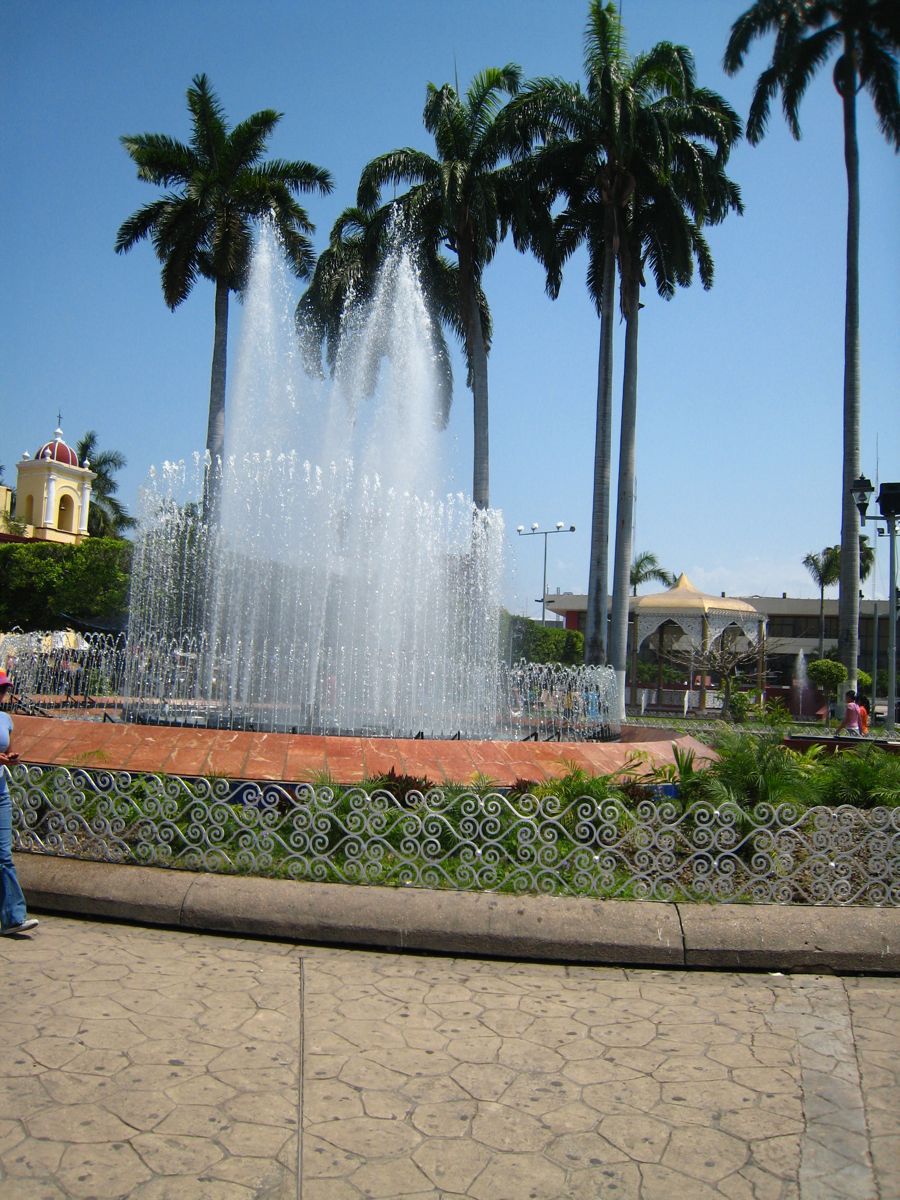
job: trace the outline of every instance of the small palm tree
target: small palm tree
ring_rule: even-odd
[[[162,286],[165,302],[173,310],[186,299],[199,275],[215,283],[215,329],[210,391],[207,449],[213,461],[223,455],[229,293],[243,289],[249,269],[253,223],[267,217],[274,221],[291,267],[300,278],[309,277],[315,261],[309,236],[315,229],[296,197],[303,193],[327,194],[333,189],[329,172],[306,161],[262,160],[268,139],[282,115],[270,109],[260,110],[229,130],[224,112],[205,75],[195,75],[186,97],[193,127],[189,145],[162,134],[126,135],[120,141],[138,169],[138,179],[170,190],[129,217],[119,229],[115,245],[116,253],[124,253],[148,237],[162,265]]]
[[[825,589],[838,583],[840,576],[840,566],[841,548],[839,544],[822,549],[821,553],[810,553],[803,558],[803,565],[809,572],[820,591],[819,630],[819,642],[818,655],[821,660],[824,656],[825,621],[824,606],[824,595]]]
[[[676,581],[675,575],[662,568],[655,554],[644,550],[636,555],[631,565],[629,580],[633,595],[637,595],[638,587],[647,582],[657,582],[667,587],[671,587]]]
[[[98,434],[92,430],[85,433],[75,447],[79,463],[87,463],[95,476],[91,486],[91,500],[88,515],[88,533],[95,537],[123,537],[126,531],[135,527],[137,523],[134,517],[130,516],[116,495],[118,485],[113,475],[127,465],[125,455],[116,450],[98,450]]]
[[[395,202],[428,255],[442,247],[455,256],[457,272],[452,310],[444,309],[447,317],[463,339],[474,411],[473,501],[481,509],[489,505],[489,434],[488,359],[491,331],[488,311],[481,291],[483,273],[509,229],[517,230],[517,218],[527,222],[527,205],[523,203],[522,177],[510,161],[519,146],[503,100],[519,91],[520,67],[509,63],[501,68],[489,68],[475,76],[463,97],[450,85],[428,85],[423,118],[426,129],[434,138],[437,157],[409,147],[387,153],[371,161],[362,172],[356,203],[366,211],[378,206],[383,188],[405,183],[413,186]],[[442,302],[449,305],[450,291]]]
[[[882,132],[896,151],[900,148],[900,99],[897,56],[900,45],[900,20],[896,0],[758,0],[733,23],[724,58],[724,69],[731,75],[742,67],[751,42],[774,33],[772,61],[757,79],[747,124],[747,138],[754,146],[764,137],[772,100],[780,91],[785,118],[795,139],[801,137],[797,109],[814,75],[835,51],[838,55],[833,72],[834,85],[842,105],[848,197],[844,353],[841,560],[839,604],[839,651],[852,688],[856,684],[859,641],[859,520],[850,488],[860,472],[859,286],[859,239],[860,201],[856,98],[861,89],[870,93]]]
[[[875,564],[875,551],[866,535],[859,534],[859,576],[861,582],[866,580],[870,576]]]

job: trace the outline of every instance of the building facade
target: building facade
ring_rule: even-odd
[[[19,538],[68,544],[78,544],[87,538],[92,482],[96,477],[87,461],[79,463],[76,451],[64,441],[62,430],[57,428],[52,439],[39,447],[33,458],[26,452],[18,463],[13,520],[21,530]],[[7,516],[9,512],[9,488],[4,488],[5,495],[0,498]]]
[[[818,599],[792,598],[783,593],[780,597],[754,595],[736,598],[751,604],[766,620],[767,657],[770,669],[790,669],[801,650],[808,657],[819,652],[820,608]],[[886,670],[888,654],[888,601],[860,599],[860,640],[859,667],[871,674],[877,656],[877,670]],[[546,596],[546,609],[563,617],[566,628],[584,630],[587,606],[587,595],[557,592]],[[838,599],[825,599],[825,634],[824,643],[826,657],[837,658],[838,622]],[[631,597],[629,603],[630,614],[636,602],[642,597]],[[632,621],[630,616],[629,633],[630,639]]]

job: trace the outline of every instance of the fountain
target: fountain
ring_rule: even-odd
[[[609,735],[614,676],[604,668],[580,668],[553,682],[554,702],[533,668],[500,666],[497,646],[503,524],[499,511],[477,511],[465,496],[441,494],[441,378],[433,331],[411,252],[397,236],[371,302],[346,316],[333,381],[313,379],[302,368],[286,271],[273,228],[264,225],[254,254],[229,405],[225,461],[215,464],[216,520],[204,520],[201,489],[209,478],[208,463],[164,464],[143,492],[134,564],[124,683],[127,720],[311,733],[480,738],[545,732],[592,738]]]
[[[809,690],[809,685],[805,653],[801,648],[797,653],[792,680],[792,695],[794,702],[793,706],[795,715],[802,719],[804,715],[804,701]]]

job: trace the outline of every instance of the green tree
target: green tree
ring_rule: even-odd
[[[349,313],[372,300],[381,269],[391,246],[391,205],[380,208],[351,207],[341,213],[332,229],[328,246],[319,257],[309,286],[297,305],[297,324],[307,369],[321,377],[323,349],[327,367],[333,372],[336,365],[342,329]],[[433,357],[438,369],[440,392],[438,417],[442,425],[447,423],[452,397],[452,368],[443,329],[447,325],[455,332],[460,332],[458,316],[458,270],[439,253],[436,244],[427,242],[417,248],[416,257],[427,305],[432,319]],[[373,340],[369,376],[374,384],[377,374],[379,348]],[[483,317],[489,322],[483,295],[478,293]]]
[[[463,97],[449,83],[438,87],[429,82],[423,117],[426,130],[434,137],[437,157],[407,146],[371,160],[362,173],[356,202],[365,211],[378,205],[383,188],[407,183],[413,186],[395,202],[423,246],[444,247],[455,256],[457,273],[452,323],[463,339],[474,412],[473,500],[480,509],[489,505],[489,425],[488,362],[491,328],[481,289],[484,270],[493,258],[498,245],[512,227],[518,244],[524,244],[518,230],[530,219],[521,174],[510,161],[518,146],[513,124],[502,98],[514,96],[520,85],[520,67],[509,63],[501,68],[489,68],[475,76]]]
[[[859,534],[859,572],[860,582],[864,581],[870,576],[875,564],[875,551],[866,535]]]
[[[825,693],[827,699],[837,699],[838,690],[848,678],[848,672],[846,667],[843,663],[825,658],[810,661],[807,667],[808,678]],[[826,707],[826,724],[828,719]]]
[[[96,477],[92,482],[91,501],[88,516],[88,532],[93,537],[121,537],[137,523],[117,497],[118,485],[113,475],[125,467],[127,460],[121,452],[114,450],[98,450],[98,434],[92,430],[85,433],[76,446],[76,453],[80,463],[87,463]]]
[[[303,193],[327,194],[333,189],[329,172],[306,161],[263,160],[266,144],[282,115],[270,109],[260,110],[229,130],[223,110],[205,75],[196,75],[186,95],[193,129],[188,145],[162,134],[125,135],[120,141],[137,167],[138,179],[170,190],[129,217],[119,229],[115,245],[116,253],[123,253],[148,237],[162,265],[162,288],[165,302],[173,310],[186,299],[199,275],[215,283],[215,328],[210,390],[207,448],[213,462],[223,455],[229,293],[243,289],[249,269],[253,223],[267,217],[273,219],[289,263],[299,278],[309,277],[315,259],[309,236],[315,229],[296,197]]]
[[[666,652],[666,658],[678,665],[692,670],[717,676],[722,693],[722,717],[726,720],[733,720],[732,701],[735,684],[743,667],[758,663],[761,649],[758,639],[746,636],[738,637],[738,630],[733,626],[723,631],[721,635],[704,647],[690,646],[684,649],[672,645]]]
[[[739,190],[724,171],[732,148],[741,135],[741,121],[720,95],[696,85],[693,58],[688,48],[661,43],[644,56],[647,63],[657,62],[645,100],[647,110],[641,141],[636,143],[631,162],[635,181],[633,197],[627,209],[618,253],[621,305],[625,321],[625,342],[609,659],[619,678],[621,719],[625,716],[624,694],[627,651],[628,594],[633,535],[637,401],[638,326],[645,267],[651,271],[658,295],[670,301],[678,286],[690,286],[696,265],[702,286],[708,291],[713,284],[713,261],[702,227],[719,223],[732,211],[743,213]],[[638,75],[640,58],[632,66]]]
[[[655,554],[644,550],[636,555],[631,565],[629,576],[629,581],[633,591],[632,595],[637,595],[638,587],[647,582],[657,582],[667,587],[671,587],[676,581],[676,576],[662,568]]]
[[[558,662],[569,665],[576,665],[583,661],[583,636],[580,631],[545,625],[524,616],[511,614],[504,610],[501,614],[499,641],[499,651],[502,659],[513,663],[522,659],[529,662],[544,663]]]
[[[824,599],[824,590],[840,582],[841,546],[837,544],[823,549],[820,553],[810,553],[803,558],[803,565],[809,572],[820,591],[819,626],[819,639],[818,654],[820,659],[824,657],[825,622]],[[859,535],[859,577],[862,582],[869,577],[874,566],[875,553],[866,535]]]
[[[859,522],[850,487],[860,473],[859,284],[860,198],[856,98],[861,89],[867,91],[873,101],[881,130],[895,150],[900,149],[900,101],[897,54],[900,43],[900,11],[895,0],[758,0],[733,23],[724,58],[725,71],[732,74],[742,67],[751,42],[774,33],[772,60],[757,80],[747,123],[747,138],[754,146],[764,137],[772,100],[780,92],[785,117],[794,139],[800,139],[799,106],[811,79],[835,51],[837,55],[832,78],[842,106],[848,198],[846,252],[846,293],[844,339],[843,436],[841,495],[841,565],[839,603],[839,651],[852,686],[857,676],[859,640]]]
[[[122,623],[127,610],[132,544],[122,538],[89,538],[78,546],[33,541],[0,545],[0,574],[5,582],[0,594],[0,630],[7,631],[15,627],[28,631],[53,629],[72,620],[113,625]]]
[[[819,641],[818,654],[820,660],[824,658],[825,623],[824,596],[825,589],[836,584],[840,577],[840,545],[834,545],[823,549],[820,553],[808,553],[803,560],[803,565],[810,573],[820,592],[819,625]]]
[[[556,220],[557,241],[547,265],[549,293],[558,292],[563,264],[582,243],[588,251],[587,287],[600,317],[600,329],[589,595],[586,631],[586,662],[602,662],[607,655],[608,579],[614,296],[617,273],[621,280],[621,307],[627,325],[617,534],[618,622],[627,629],[627,602],[632,536],[631,520],[637,388],[637,320],[645,265],[649,266],[659,293],[669,299],[678,285],[690,284],[696,260],[704,287],[712,284],[712,261],[700,228],[741,206],[738,191],[723,172],[732,143],[740,136],[740,121],[720,96],[696,86],[692,56],[686,48],[661,42],[648,53],[631,58],[625,49],[623,28],[615,4],[591,0],[584,44],[586,88],[559,80],[535,80],[513,106],[531,136],[542,140],[545,148],[534,157],[539,183],[565,195],[566,205]],[[619,657],[624,670],[624,642]]]
[[[66,563],[62,580],[54,598],[58,619],[70,618],[86,624],[98,623],[104,626],[122,626],[127,612],[132,554],[132,544],[119,538],[109,537],[92,537],[78,546],[72,547]]]

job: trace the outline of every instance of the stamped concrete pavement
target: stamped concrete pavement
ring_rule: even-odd
[[[0,940],[0,1037],[5,1048],[0,1085],[0,1196],[5,1200],[60,1200],[67,1197],[155,1200],[354,1200],[362,1197],[497,1200],[623,1199],[886,1200],[900,1196],[900,984],[894,978],[745,974],[490,961],[324,948],[49,916],[34,936]]]

